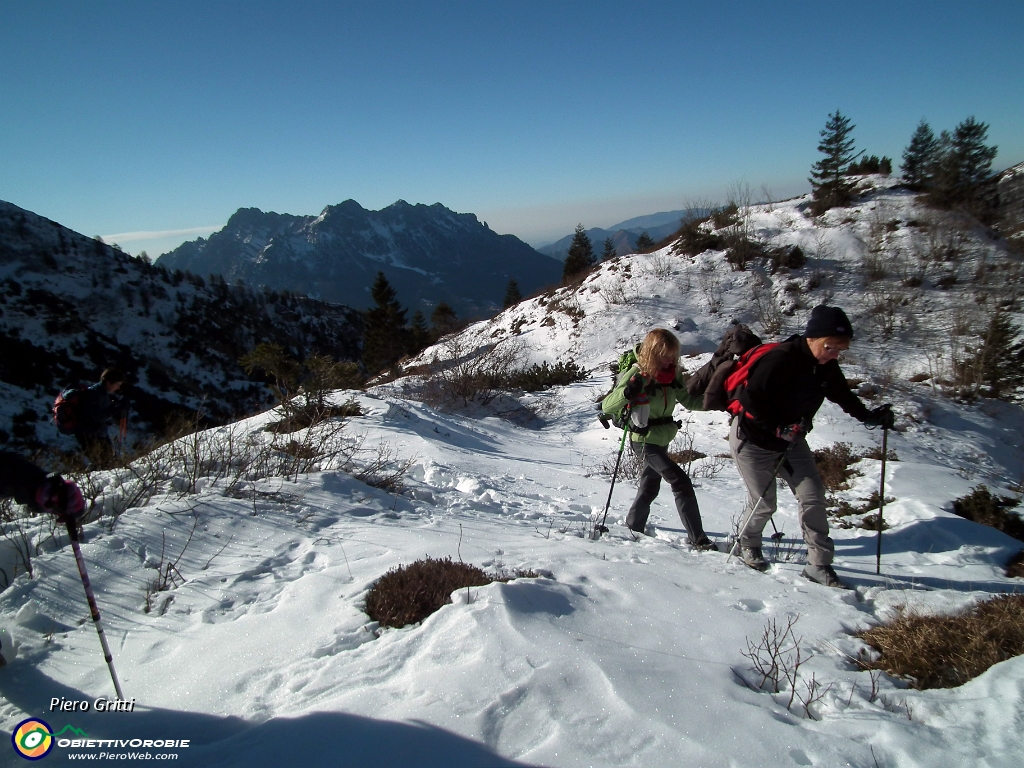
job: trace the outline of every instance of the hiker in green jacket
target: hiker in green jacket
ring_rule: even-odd
[[[644,534],[651,504],[659,491],[662,477],[668,482],[672,490],[677,510],[692,547],[703,550],[719,550],[704,532],[697,499],[691,482],[683,469],[669,457],[667,448],[678,432],[680,425],[671,417],[677,403],[691,410],[703,410],[702,398],[691,396],[682,380],[680,364],[680,343],[674,334],[666,329],[651,330],[635,349],[636,362],[619,376],[615,388],[602,401],[602,411],[609,415],[621,413],[628,403],[629,409],[630,450],[643,464],[637,493],[626,519],[626,525],[635,533]]]

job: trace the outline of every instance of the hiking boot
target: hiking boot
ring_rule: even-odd
[[[717,545],[706,536],[697,542],[692,544],[692,546],[695,550],[702,551],[712,551],[716,552],[720,551]]]
[[[741,547],[741,558],[745,565],[755,570],[763,572],[768,570],[769,564],[764,558],[760,547]]]
[[[849,589],[849,587],[841,581],[834,570],[831,565],[819,565],[807,564],[801,575],[809,580],[831,588],[844,589]]]

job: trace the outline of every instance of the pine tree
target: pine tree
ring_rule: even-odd
[[[576,276],[589,270],[595,263],[595,258],[591,241],[582,224],[578,224],[568,251],[563,270],[563,282],[567,282]]]
[[[517,304],[522,301],[523,298],[521,292],[515,279],[510,279],[506,291],[503,304],[503,308],[508,308]]]
[[[376,305],[364,312],[364,320],[363,361],[368,371],[374,374],[392,365],[407,353],[409,346],[409,332],[406,326],[405,311],[397,300],[395,291],[386,278],[383,272],[378,273],[370,293]]]
[[[417,354],[431,343],[432,339],[430,331],[427,325],[426,318],[421,310],[417,310],[414,314],[410,326],[411,354]]]
[[[853,199],[854,182],[844,176],[847,168],[857,156],[854,152],[854,141],[850,136],[854,127],[838,110],[831,114],[825,128],[820,133],[822,138],[817,149],[825,156],[812,166],[810,181],[815,202],[812,210],[816,215],[824,212],[833,207],[846,206]]]
[[[617,256],[617,250],[612,238],[607,238],[604,242],[603,250],[601,258],[602,261],[606,261]]]
[[[993,397],[1009,396],[1018,388],[1024,385],[1024,341],[1016,341],[1021,332],[1021,327],[1013,323],[1011,317],[1006,311],[997,308],[991,317],[981,348],[973,362],[980,383],[988,387]]]
[[[932,183],[935,165],[938,157],[938,142],[928,123],[922,119],[911,138],[910,142],[903,154],[903,162],[901,166],[902,177],[907,186],[912,189],[919,190],[927,189]]]
[[[452,307],[445,302],[441,302],[435,308],[431,316],[431,323],[434,337],[439,338],[454,331],[458,325],[458,320],[457,315]]]
[[[655,245],[653,238],[645,231],[637,238],[636,249],[637,253],[644,253],[653,249]]]
[[[942,207],[962,206],[978,214],[978,193],[982,185],[991,178],[991,164],[997,153],[997,146],[985,146],[988,124],[977,122],[973,116],[958,125],[953,133],[943,131],[938,142],[939,157],[936,168],[930,196],[931,202]]]

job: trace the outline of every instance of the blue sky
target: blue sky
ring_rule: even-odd
[[[595,227],[701,200],[718,200],[738,180],[781,197],[804,192],[822,126],[836,108],[852,120],[858,149],[899,159],[918,121],[925,117],[937,133],[972,115],[989,124],[989,143],[998,145],[997,170],[1024,160],[1024,2],[558,2],[451,1],[391,2],[50,1],[0,0],[0,197],[89,235],[112,235],[127,251],[157,254],[219,227],[241,206],[308,215],[350,198],[373,210],[401,199],[475,213],[494,229],[539,245],[570,233],[577,223]],[[130,233],[169,231],[180,234],[148,239]]]

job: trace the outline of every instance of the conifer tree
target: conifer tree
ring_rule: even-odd
[[[376,373],[392,365],[407,353],[409,345],[409,332],[406,326],[405,311],[397,300],[397,294],[386,278],[383,272],[379,271],[371,290],[374,306],[364,312],[364,327],[363,358],[364,364],[370,373]]]
[[[603,250],[601,258],[602,261],[606,261],[617,256],[617,250],[612,238],[607,238],[604,242]]]
[[[857,155],[853,150],[855,145],[851,135],[854,126],[838,110],[830,115],[825,128],[819,133],[822,137],[817,149],[825,156],[812,165],[810,180],[815,203],[812,209],[816,215],[835,207],[845,206],[852,200],[855,183],[845,176],[847,168]]]
[[[454,331],[457,327],[458,323],[457,315],[453,308],[445,302],[441,302],[435,308],[431,316],[431,322],[434,338],[439,338]]]
[[[958,125],[953,133],[943,131],[939,140],[939,157],[936,167],[930,196],[933,203],[943,207],[960,205],[970,209],[976,208],[978,188],[991,177],[991,165],[997,153],[997,147],[985,145],[989,125],[976,121],[973,115]]]
[[[988,387],[993,397],[1002,397],[1011,396],[1016,389],[1024,385],[1024,341],[1016,341],[1021,332],[1021,327],[1013,323],[1010,313],[998,308],[992,315],[981,347],[974,361],[980,383]]]
[[[417,310],[414,314],[410,325],[411,353],[416,354],[425,348],[431,343],[432,339],[430,331],[427,325],[426,318],[421,310]]]
[[[521,292],[515,279],[510,279],[509,283],[508,283],[503,303],[503,308],[507,308],[515,305],[522,301],[523,298]]]
[[[578,224],[568,251],[563,270],[563,281],[566,282],[591,268],[595,263],[595,258],[591,241],[582,224]]]
[[[636,249],[637,253],[644,253],[654,248],[655,243],[652,237],[645,231],[637,238]]]
[[[901,166],[901,172],[903,180],[911,189],[922,190],[929,187],[933,178],[934,168],[938,155],[938,143],[928,123],[922,119],[911,138],[910,142],[903,154],[903,162]]]

